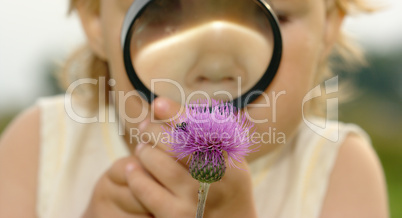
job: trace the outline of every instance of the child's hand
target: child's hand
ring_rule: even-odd
[[[164,151],[167,147],[160,142],[151,141],[150,145],[156,143],[156,148],[152,148],[149,144],[144,144],[137,146],[136,155],[141,165],[134,167],[128,175],[129,183],[135,197],[156,217],[194,217],[196,212],[197,199],[197,195],[199,184],[188,172],[188,168],[185,163],[176,161],[172,154]],[[238,163],[236,164],[244,170],[228,168],[225,175],[221,181],[212,184],[207,200],[205,213],[205,217],[256,217],[252,194],[251,179],[245,160],[242,164]],[[178,111],[180,106],[176,103],[169,100],[160,98],[155,100],[154,105],[155,113],[155,117],[161,120],[170,118]],[[163,131],[161,124],[154,124],[147,121],[146,120],[139,130],[143,133],[147,132],[156,136]],[[141,168],[143,167],[153,177],[149,177]]]
[[[130,217],[141,218],[145,218],[152,217],[132,193],[132,192],[127,181],[127,174],[133,166],[136,166],[136,171],[144,171],[139,167],[138,160],[134,157],[128,157],[116,161],[108,171],[99,179],[94,191],[91,201],[83,217],[84,218],[126,218]]]

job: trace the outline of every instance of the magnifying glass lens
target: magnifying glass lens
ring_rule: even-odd
[[[156,95],[170,98],[181,103],[198,99],[213,99],[232,101],[251,91],[257,86],[261,88],[261,79],[272,79],[273,75],[267,77],[267,70],[271,64],[275,45],[275,37],[272,25],[274,19],[261,2],[248,0],[154,0],[148,2],[138,13],[130,31],[131,36],[130,41],[130,60],[137,77],[146,88]],[[270,73],[276,74],[276,70]]]

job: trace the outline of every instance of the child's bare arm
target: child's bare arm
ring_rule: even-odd
[[[40,113],[39,108],[35,107],[28,110],[18,117],[3,134],[0,140],[0,218],[17,217],[31,218],[36,217],[36,197],[39,145],[39,133]]]
[[[376,154],[366,141],[359,137],[351,134],[347,138],[341,148],[331,176],[327,194],[323,207],[321,217],[324,218],[340,217],[347,218],[361,217],[370,218],[383,218],[388,217],[387,197],[385,181],[382,169]]]

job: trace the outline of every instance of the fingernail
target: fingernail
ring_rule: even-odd
[[[141,122],[138,127],[140,131],[144,131],[148,125],[149,121],[147,120],[145,120]]]
[[[135,149],[137,155],[140,151],[141,151],[144,146],[145,145],[141,143],[137,145]]]
[[[128,173],[132,172],[135,168],[135,165],[132,163],[130,163],[126,165],[126,172]]]
[[[158,98],[160,99],[156,99],[155,104],[156,109],[162,111],[168,111],[169,109],[169,104],[167,100],[162,98]]]

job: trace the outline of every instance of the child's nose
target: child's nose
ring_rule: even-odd
[[[205,52],[200,55],[196,63],[187,75],[186,82],[192,84],[202,82],[218,83],[223,82],[236,82],[238,77],[245,77],[245,72],[237,62],[236,64],[236,57],[229,53],[221,52]]]
[[[238,77],[245,79],[246,73],[245,69],[241,65],[238,60],[241,59],[242,51],[238,45],[245,42],[242,40],[249,40],[242,33],[237,26],[226,22],[215,21],[206,25],[199,29],[199,34],[196,34],[192,42],[197,45],[197,59],[192,69],[188,72],[186,80],[187,83],[192,84],[199,82],[209,82],[213,83],[226,82],[236,82]]]

